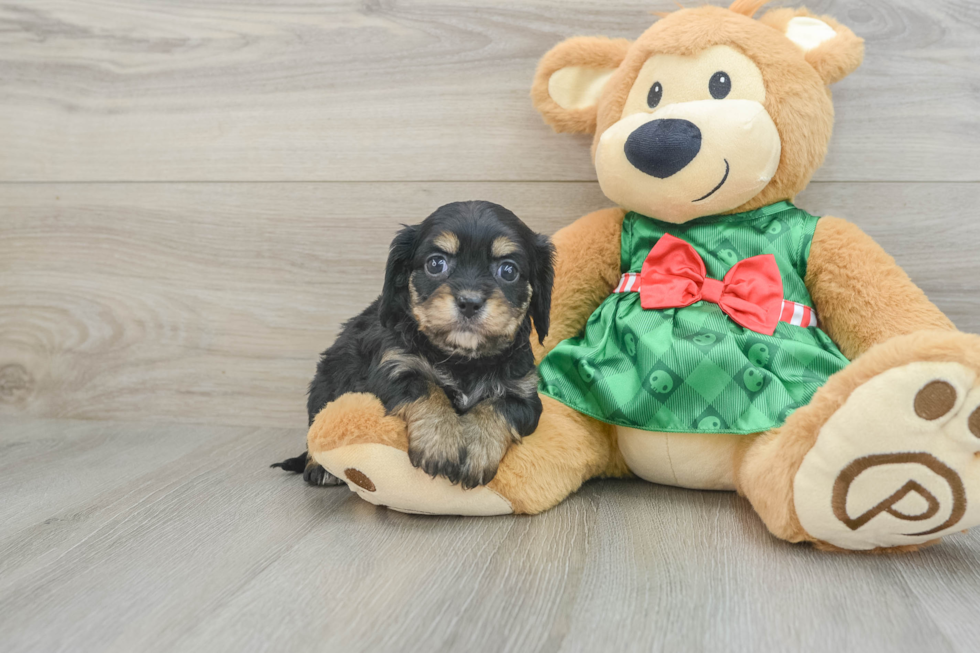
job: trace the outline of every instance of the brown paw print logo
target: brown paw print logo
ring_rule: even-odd
[[[921,522],[935,517],[941,509],[941,502],[933,493],[914,479],[910,479],[895,492],[868,510],[856,516],[851,516],[847,510],[847,497],[853,483],[864,471],[885,465],[914,464],[923,466],[945,481],[952,497],[952,507],[948,519],[938,526],[924,531],[905,534],[914,537],[936,534],[954,526],[963,518],[967,508],[966,492],[961,478],[954,470],[932,455],[924,452],[904,452],[898,453],[869,455],[855,460],[842,470],[835,482],[832,498],[832,505],[835,516],[851,530],[858,530],[881,513],[886,513],[902,521]],[[955,406],[957,395],[955,388],[945,381],[937,380],[925,385],[916,395],[913,406],[917,416],[924,420],[931,421],[939,419],[950,412]],[[918,514],[906,514],[895,507],[913,492],[925,501],[926,508]],[[969,429],[980,438],[980,408],[969,418]]]
[[[885,465],[914,464],[922,465],[946,481],[953,497],[953,506],[949,518],[937,527],[921,532],[907,533],[908,536],[921,536],[934,534],[954,526],[965,515],[967,505],[965,489],[959,474],[930,454],[922,452],[901,453],[872,455],[857,459],[845,468],[835,481],[832,499],[832,505],[835,516],[851,530],[857,530],[883,512],[903,521],[916,522],[930,519],[939,513],[941,503],[938,498],[921,484],[911,479],[891,495],[860,515],[852,517],[847,512],[847,496],[852,484],[861,474],[869,469]],[[927,507],[922,513],[912,515],[901,512],[895,506],[913,492],[925,500]]]

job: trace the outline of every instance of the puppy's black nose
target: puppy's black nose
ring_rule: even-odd
[[[464,317],[469,318],[476,314],[485,304],[485,299],[477,295],[466,295],[455,298],[460,312]]]
[[[633,166],[646,174],[662,179],[672,176],[688,165],[696,156],[700,150],[702,137],[699,128],[691,122],[680,119],[658,119],[646,123],[635,130],[628,138],[624,147],[626,157]]]

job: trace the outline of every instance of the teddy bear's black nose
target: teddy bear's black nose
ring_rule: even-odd
[[[657,178],[667,178],[679,172],[693,160],[700,150],[702,137],[699,128],[691,122],[680,119],[657,119],[644,124],[635,130],[628,138],[624,147],[626,157],[631,164],[640,171]]]

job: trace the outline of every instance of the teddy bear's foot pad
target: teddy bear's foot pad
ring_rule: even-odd
[[[920,545],[980,524],[980,389],[976,372],[958,363],[917,362],[885,371],[858,388],[821,428],[816,443],[803,460],[794,482],[794,503],[802,527],[812,537],[842,549],[863,550]]]
[[[349,488],[370,503],[406,513],[426,514],[481,516],[509,514],[513,512],[511,504],[499,494],[484,486],[466,490],[442,477],[433,478],[411,465],[407,453],[394,447],[375,443],[357,443],[314,454],[317,461],[330,472],[347,481]]]

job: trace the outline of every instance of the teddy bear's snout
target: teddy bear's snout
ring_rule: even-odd
[[[625,155],[630,164],[642,172],[659,179],[668,178],[686,167],[697,155],[701,148],[702,135],[698,126],[688,120],[667,118],[653,120],[642,125],[631,133],[624,146]]]

